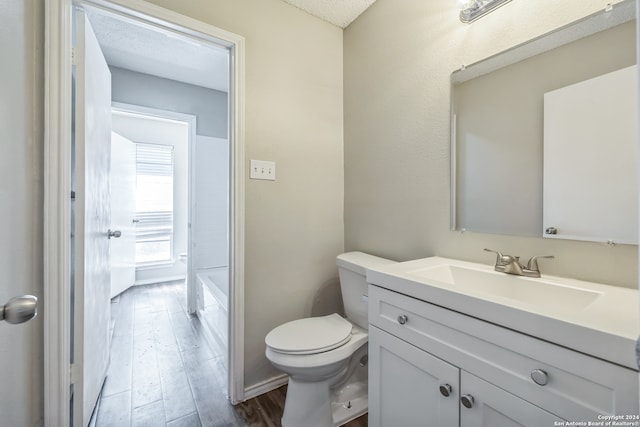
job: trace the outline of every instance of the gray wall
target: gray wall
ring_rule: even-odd
[[[219,91],[176,81],[115,67],[110,67],[112,78],[112,101],[189,114],[196,115],[197,119],[197,134],[206,136],[227,138],[228,118],[227,112],[228,108],[227,93]]]
[[[637,246],[619,245],[614,247],[593,243],[455,232],[450,231],[450,172],[449,161],[450,74],[464,64],[470,64],[514,46],[604,8],[609,0],[570,0],[562,2],[551,0],[510,2],[470,25],[460,23],[454,3],[445,1],[403,0],[378,0],[344,32],[345,178],[345,244],[347,250],[358,249],[394,259],[403,260],[438,255],[491,264],[494,258],[481,250],[486,247],[525,257],[537,254],[553,254],[557,259],[542,263],[543,272],[630,287],[637,287]]]
[[[533,236],[540,236],[543,231],[543,97],[544,93],[636,64],[635,37],[635,20],[574,42],[454,86],[454,110],[456,114],[457,162],[457,228],[480,232]]]

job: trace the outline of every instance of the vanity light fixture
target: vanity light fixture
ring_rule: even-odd
[[[460,14],[460,20],[464,23],[470,23],[512,0],[459,0],[461,9]]]

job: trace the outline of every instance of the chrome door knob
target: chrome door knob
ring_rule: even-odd
[[[13,298],[8,301],[5,305],[0,307],[0,321],[4,320],[11,324],[17,324],[29,321],[37,315],[37,304],[38,300],[37,297],[30,295],[24,295],[22,296]]]
[[[548,376],[547,372],[541,369],[534,369],[531,373],[531,377],[533,381],[537,384],[541,386],[545,386],[548,382]]]
[[[116,238],[120,238],[122,234],[121,231],[117,230],[113,231],[109,229],[108,232],[108,238],[111,239],[112,237]]]
[[[403,314],[404,315],[399,315],[397,319],[398,323],[402,325],[406,324],[408,322],[408,318],[407,316]]]
[[[460,399],[462,404],[467,408],[472,408],[474,404],[474,399],[472,395],[466,394],[460,397]]]
[[[451,385],[447,384],[441,384],[439,388],[441,394],[446,397],[449,397],[453,391]]]

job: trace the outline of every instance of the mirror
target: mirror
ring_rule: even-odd
[[[575,141],[577,133],[570,130],[550,131],[559,127],[552,123],[566,123],[567,117],[551,115],[552,107],[544,99],[556,99],[552,95],[585,82],[636,64],[635,1],[625,0],[608,11],[602,11],[504,52],[456,71],[452,75],[452,107],[451,130],[452,172],[451,219],[452,229],[488,233],[624,243],[637,243],[637,218],[636,137],[617,147],[619,136],[606,133],[594,142]],[[554,163],[544,154],[564,152],[549,144],[558,140],[572,142],[575,155]],[[595,122],[606,130],[624,127],[615,117],[609,120],[577,119],[577,125]],[[619,158],[633,160],[630,168],[619,174]],[[631,111],[632,123],[637,124],[637,112]],[[637,98],[635,89],[623,91]],[[618,157],[604,158],[607,153],[617,153]],[[602,118],[602,110],[589,113]],[[617,201],[608,200],[608,196],[617,196]],[[599,106],[599,101],[583,104]],[[621,225],[624,216],[629,224]]]

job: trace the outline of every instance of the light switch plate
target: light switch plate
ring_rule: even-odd
[[[250,160],[250,178],[253,179],[264,180],[268,180],[275,181],[275,162],[271,161],[254,160]]]

